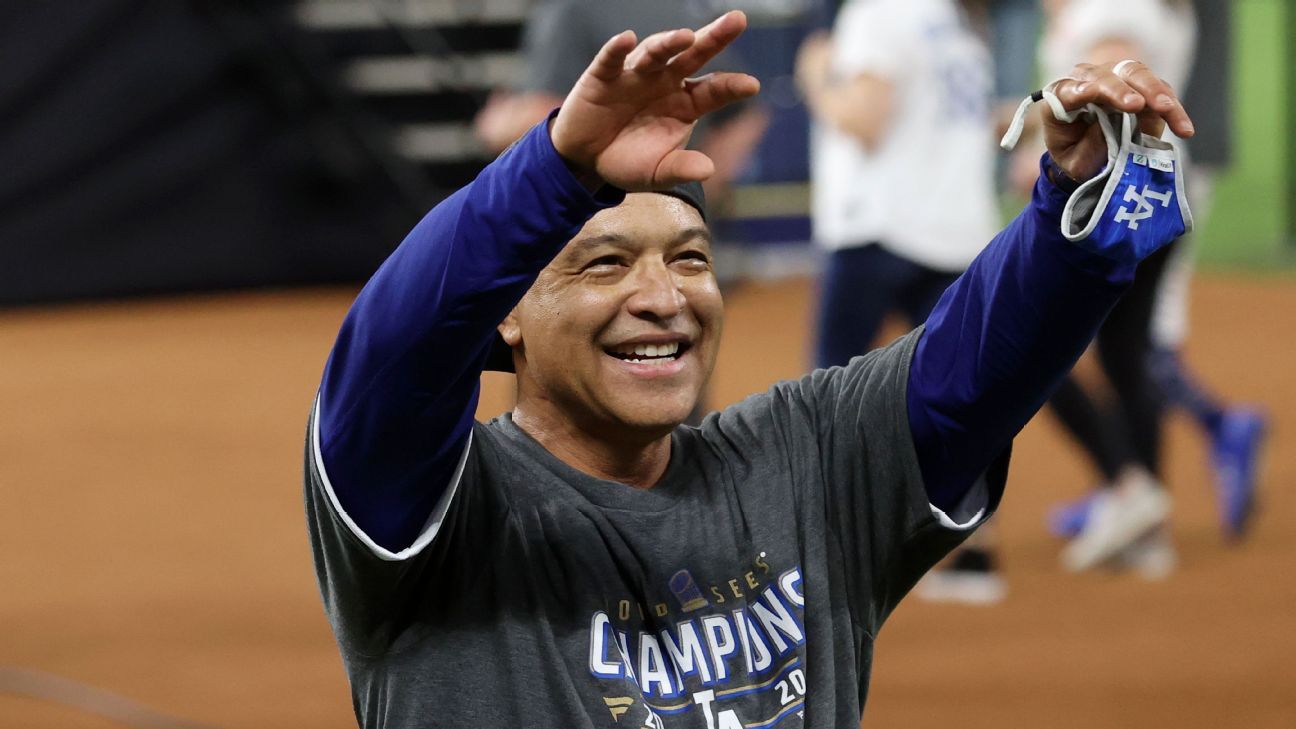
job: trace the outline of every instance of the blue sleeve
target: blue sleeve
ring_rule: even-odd
[[[1049,397],[1092,340],[1102,322],[1133,279],[1136,263],[1117,261],[1092,253],[1066,240],[1061,233],[1061,214],[1069,195],[1040,175],[1030,205],[982,251],[963,275],[944,294],[929,317],[911,364],[906,399],[915,447],[930,502],[947,513],[957,506],[970,487]]]
[[[599,209],[619,203],[625,194],[608,186],[593,196],[580,185],[554,149],[543,121],[463,188],[430,211],[365,285],[346,317],[323,374],[318,409],[319,455],[330,487],[346,515],[377,545],[396,552],[416,540],[449,483],[471,432],[478,394],[479,377],[497,326],[528,289],[540,271]]]

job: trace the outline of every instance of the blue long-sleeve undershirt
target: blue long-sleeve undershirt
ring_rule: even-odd
[[[395,552],[413,544],[448,484],[470,433],[478,397],[479,379],[496,327],[530,287],[540,271],[599,209],[620,204],[625,192],[606,187],[594,196],[581,186],[554,149],[543,122],[479,174],[475,181],[446,199],[427,214],[362,289],[344,321],[324,372],[319,397],[320,452],[332,490],[348,516],[375,544]]]
[[[926,321],[925,330],[912,359],[906,397],[911,430],[929,501],[948,513],[1045,402],[1097,333],[1099,326],[1133,279],[1136,263],[1101,256],[1063,238],[1060,221],[1069,194],[1048,181],[1042,169],[1029,206],[988,245],[942,297]]]
[[[593,196],[581,187],[554,150],[543,123],[482,172],[474,182],[438,205],[421,221],[363,289],[346,317],[323,375],[319,406],[320,454],[336,497],[349,517],[375,544],[395,552],[413,543],[447,487],[471,431],[478,393],[478,379],[496,328],[548,262],[596,211],[620,203],[625,193],[608,188]],[[1030,207],[989,245],[934,309],[912,363],[907,400],[915,446],[932,503],[948,512],[1041,404],[1083,350],[1133,274],[1133,265],[1119,266],[1063,240],[1058,221],[1066,195],[1042,180]]]

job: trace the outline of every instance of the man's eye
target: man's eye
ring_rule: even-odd
[[[694,268],[702,268],[710,265],[710,258],[704,253],[700,251],[687,251],[678,255],[675,260],[687,266]]]
[[[622,261],[618,257],[609,255],[597,258],[590,261],[584,266],[584,270],[621,266]]]

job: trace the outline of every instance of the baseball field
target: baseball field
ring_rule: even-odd
[[[354,727],[343,670],[316,592],[301,507],[301,449],[306,416],[327,350],[354,291],[211,296],[0,313],[0,495],[0,727]],[[1225,547],[1218,536],[1203,441],[1183,417],[1174,418],[1168,434],[1168,481],[1175,497],[1173,532],[1182,563],[1164,583],[1113,574],[1064,575],[1056,560],[1060,545],[1042,526],[1049,504],[1085,490],[1094,477],[1048,416],[1037,417],[1017,441],[1008,491],[999,520],[1009,597],[998,606],[978,608],[931,605],[907,599],[880,636],[866,727],[1128,727],[1285,729],[1296,725],[1296,526],[1296,454],[1290,442],[1296,399],[1290,315],[1296,311],[1296,279],[1291,274],[1214,274],[1199,276],[1193,292],[1194,327],[1188,357],[1205,381],[1232,399],[1264,404],[1272,418],[1259,521],[1246,544]],[[743,286],[730,294],[727,330],[712,394],[714,405],[728,403],[803,369],[810,318],[810,283],[794,281]],[[489,416],[508,407],[508,382],[489,380],[480,413]],[[189,721],[164,722],[139,707]]]

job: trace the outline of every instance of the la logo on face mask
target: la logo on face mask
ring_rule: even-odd
[[[1109,149],[1108,163],[1100,174],[1081,184],[1067,202],[1062,215],[1062,233],[1070,241],[1107,258],[1135,264],[1192,229],[1192,218],[1184,191],[1178,150],[1173,138],[1161,139],[1139,131],[1137,116],[1130,114],[1110,114],[1096,108],[1092,113],[1103,133]]]
[[[1122,199],[1126,202],[1133,202],[1136,207],[1128,209],[1122,206],[1115,211],[1115,219],[1116,223],[1125,222],[1131,230],[1138,230],[1140,221],[1151,217],[1155,210],[1148,198],[1159,202],[1162,208],[1168,208],[1173,196],[1171,191],[1156,192],[1150,189],[1148,185],[1144,185],[1140,193],[1136,188],[1134,184],[1129,184]]]

